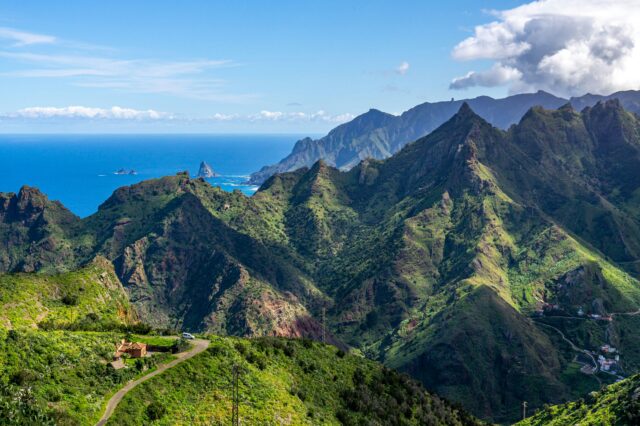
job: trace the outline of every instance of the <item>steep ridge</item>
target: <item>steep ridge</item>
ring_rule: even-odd
[[[554,112],[533,108],[519,124],[506,133],[496,130],[465,106],[450,121],[424,139],[409,145],[387,161],[368,161],[346,173],[323,173],[324,187],[342,188],[341,196],[327,198],[326,192],[315,191],[319,204],[336,204],[340,211],[350,211],[349,225],[332,230],[332,241],[344,241],[325,256],[317,252],[317,285],[340,303],[331,308],[333,328],[344,340],[394,367],[405,369],[445,396],[463,402],[478,415],[503,420],[517,417],[521,399],[538,406],[547,401],[577,396],[571,382],[583,380],[593,388],[598,382],[578,373],[570,373],[572,356],[557,346],[556,337],[527,318],[546,304],[572,294],[563,309],[575,313],[579,307],[607,312],[636,310],[639,305],[640,285],[629,273],[634,271],[637,218],[620,210],[634,200],[635,189],[624,168],[619,174],[607,167],[614,152],[601,146],[608,141],[594,129],[607,127],[611,121],[631,125],[617,141],[624,149],[631,166],[637,158],[629,155],[638,143],[632,130],[638,121],[612,101],[578,113],[567,107]],[[307,226],[306,240],[322,239],[326,232]],[[619,345],[631,348],[638,335],[618,339]],[[610,334],[620,336],[629,325],[615,323]],[[301,186],[320,166],[316,165],[297,181]],[[589,346],[594,350],[607,340],[594,337]],[[260,192],[269,192],[274,180],[266,182]],[[637,354],[629,352],[629,366],[634,365]],[[306,184],[318,188],[317,179]],[[292,194],[293,210],[298,207]]]
[[[68,245],[65,240],[70,232],[79,224],[80,220],[58,202],[49,201],[47,197],[35,188],[23,186],[18,194],[10,193],[0,193],[0,244],[2,248],[0,252],[0,271],[21,271],[28,272],[45,268],[51,264],[63,270],[68,258],[73,255],[73,248]]]
[[[316,161],[321,159],[342,170],[348,170],[367,158],[384,159],[399,151],[404,145],[426,135],[451,118],[464,103],[468,103],[480,116],[498,128],[505,129],[519,122],[524,113],[534,106],[539,106],[549,109],[555,109],[569,102],[578,110],[592,106],[598,102],[618,98],[626,109],[633,112],[640,112],[640,92],[636,91],[618,92],[607,96],[590,94],[566,100],[542,91],[536,93],[515,95],[500,99],[483,96],[471,99],[430,103],[426,102],[410,109],[398,116],[385,115],[385,119],[380,119],[382,112],[374,110],[336,128],[326,136],[317,140],[306,138],[298,142],[290,155],[275,165],[265,166],[259,171],[251,175],[250,182],[258,184],[263,182],[271,175],[310,166]]]
[[[253,197],[226,192],[183,174],[145,182],[118,190],[94,215],[63,229],[64,243],[75,249],[64,265],[80,265],[101,254],[114,262],[118,276],[143,320],[162,325],[240,335],[322,336],[322,311],[326,311],[325,330],[335,342],[343,342],[388,365],[409,372],[439,394],[460,403],[479,416],[496,421],[512,421],[520,415],[520,403],[526,399],[533,408],[578,397],[616,376],[585,374],[573,346],[596,352],[606,343],[621,350],[620,373],[640,372],[640,338],[636,316],[626,315],[640,310],[640,285],[638,281],[640,133],[640,120],[614,100],[577,112],[568,105],[556,110],[532,108],[508,131],[495,128],[464,103],[453,117],[427,136],[409,144],[387,160],[368,160],[344,173],[325,163],[270,177]],[[36,263],[43,271],[60,267],[55,258],[45,257]],[[3,219],[2,226],[9,230],[23,225]]]
[[[277,164],[264,167],[250,177],[249,181],[256,184],[261,184],[269,177],[277,173],[292,171],[305,166],[311,166],[318,160],[322,159],[332,165],[347,169],[354,166],[363,158],[386,158],[392,153],[384,135],[376,135],[376,129],[384,128],[397,120],[397,117],[371,108],[367,113],[362,114],[351,121],[341,125],[332,130],[323,138],[317,141],[307,137],[297,142],[291,153]]]

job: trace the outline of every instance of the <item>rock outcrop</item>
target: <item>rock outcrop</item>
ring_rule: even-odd
[[[200,163],[199,170],[197,176],[197,177],[206,178],[211,178],[219,176],[207,162],[203,161]]]

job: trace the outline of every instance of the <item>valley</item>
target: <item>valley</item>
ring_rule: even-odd
[[[516,125],[506,131],[493,127],[464,103],[453,117],[429,135],[405,146],[388,160],[367,160],[345,173],[320,160],[311,167],[270,177],[251,198],[237,191],[229,193],[183,173],[120,188],[93,215],[81,220],[34,188],[24,187],[18,194],[0,194],[0,264],[7,277],[33,276],[44,280],[52,274],[70,274],[97,261],[110,265],[115,294],[126,296],[105,312],[84,312],[81,298],[76,313],[52,314],[49,302],[39,295],[41,308],[10,306],[28,314],[8,314],[4,324],[53,329],[98,330],[114,312],[121,321],[139,321],[155,329],[185,330],[222,336],[303,338],[326,342],[406,373],[437,395],[461,405],[478,418],[503,424],[519,420],[524,400],[532,411],[581,397],[607,383],[640,372],[640,349],[637,323],[640,300],[637,261],[640,256],[640,217],[637,213],[640,188],[640,120],[613,99],[577,112],[568,104],[554,111],[533,106]],[[150,385],[205,358],[199,356],[132,390],[117,409],[138,412],[152,400],[126,402]]]

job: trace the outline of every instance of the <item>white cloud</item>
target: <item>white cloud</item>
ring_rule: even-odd
[[[473,86],[479,86],[492,87],[506,84],[517,81],[522,77],[522,73],[517,69],[507,66],[502,65],[497,63],[489,70],[479,72],[471,71],[464,76],[456,78],[451,82],[450,87],[452,89],[464,89]]]
[[[235,120],[239,118],[239,115],[235,114],[231,114],[215,113],[211,118],[212,120],[217,121],[231,121]]]
[[[14,47],[23,46],[35,44],[52,44],[56,42],[57,38],[52,36],[32,33],[21,31],[15,29],[4,27],[0,27],[0,39],[6,39],[10,40],[14,42]]]
[[[114,106],[108,109],[82,106],[68,106],[66,107],[32,107],[21,109],[14,113],[6,114],[5,117],[12,118],[39,119],[104,119],[127,120],[151,120],[170,119],[174,116],[168,113],[151,110],[139,110]]]
[[[216,113],[207,117],[189,116],[158,111],[153,109],[141,110],[116,106],[105,108],[81,106],[50,107],[37,106],[20,109],[14,112],[0,114],[0,119],[19,120],[75,120],[82,121],[91,120],[162,121],[170,121],[174,123],[183,123],[200,124],[209,122],[244,123],[317,123],[340,124],[352,120],[355,116],[349,113],[334,115],[329,114],[321,110],[313,113],[297,112],[287,112],[263,110],[255,114],[243,115],[235,113]]]
[[[395,72],[400,75],[405,75],[408,71],[410,67],[410,65],[408,62],[404,61],[399,65],[399,66],[395,68]]]
[[[307,122],[322,122],[334,124],[338,124],[352,120],[355,116],[349,113],[334,115],[329,114],[322,110],[313,113],[299,112],[288,112],[263,110],[258,113],[246,115],[217,113],[210,117],[212,121],[222,121],[226,122],[230,121],[259,122],[298,122],[302,123]]]
[[[583,94],[587,92],[608,93],[620,90],[640,88],[640,28],[637,24],[640,19],[640,1],[634,0],[539,0],[509,10],[492,12],[496,21],[476,27],[474,35],[464,40],[455,47],[452,54],[457,60],[494,60],[492,67],[484,71],[473,71],[452,81],[450,88],[463,89],[472,86],[485,86],[508,85],[512,93],[542,89],[566,96]]]
[[[347,114],[331,115],[322,110],[313,113],[297,112],[290,112],[272,111],[262,110],[260,113],[248,116],[249,121],[259,121],[263,120],[268,121],[281,121],[314,122],[343,123],[354,118],[353,114]]]
[[[132,59],[117,59],[109,57],[56,54],[38,54],[26,52],[0,51],[0,57],[22,64],[27,64],[32,67],[0,73],[0,76],[26,78],[72,78],[72,84],[82,87],[104,88],[143,93],[156,93],[196,99],[235,102],[253,98],[253,95],[227,93],[223,90],[226,83],[223,79],[210,78],[206,76],[210,70],[235,66],[234,61],[226,60],[164,61]]]
[[[179,97],[211,101],[228,102],[242,102],[257,98],[255,94],[229,93],[226,89],[227,81],[211,76],[214,70],[238,66],[234,61],[224,59],[220,60],[202,59],[175,61],[165,61],[153,59],[134,59],[117,57],[117,51],[105,47],[59,39],[53,36],[36,34],[0,27],[0,41],[8,40],[14,44],[0,43],[0,60],[3,60],[2,68],[7,71],[0,72],[0,77],[39,79],[59,79],[70,85],[89,88],[111,89],[126,92],[164,94]],[[30,47],[37,44],[52,45],[35,52]],[[78,50],[92,50],[90,54],[79,54]]]

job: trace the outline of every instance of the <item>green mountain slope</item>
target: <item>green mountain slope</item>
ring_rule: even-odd
[[[0,328],[0,424],[17,425],[94,425],[101,415],[108,396],[142,372],[135,368],[116,370],[107,365],[113,358],[115,343],[124,336],[113,332],[39,331],[27,329],[11,330]],[[148,358],[144,365],[152,367],[159,358]]]
[[[0,271],[11,271],[15,270],[29,272],[36,270],[46,270],[51,267],[62,271],[77,247],[72,247],[67,239],[81,220],[57,202],[51,202],[37,189],[24,186],[18,194],[10,193],[0,193]]]
[[[232,404],[232,371],[235,365],[239,370],[239,406],[240,422],[247,424],[342,424],[346,425],[369,424],[471,425],[480,423],[442,400],[426,392],[420,385],[406,377],[360,357],[349,355],[333,347],[307,341],[264,338],[249,340],[215,337],[208,350],[175,368],[137,387],[123,399],[108,424],[131,424],[155,420],[154,424],[165,425],[198,424],[225,424],[231,422]]]
[[[77,271],[55,275],[37,275],[24,273],[0,275],[0,327],[7,329],[41,328],[54,329],[105,329],[122,328],[133,325],[137,322],[137,314],[130,304],[129,299],[116,275],[112,265],[105,258],[96,258],[92,263]]]
[[[410,144],[385,161],[369,160],[344,173],[320,161],[309,168],[270,177],[253,197],[223,191],[184,174],[148,181],[118,190],[89,219],[56,222],[56,246],[39,244],[41,236],[3,248],[4,270],[64,270],[84,265],[96,256],[108,258],[142,320],[159,325],[243,336],[277,335],[320,339],[324,333],[333,343],[356,348],[369,357],[412,374],[437,393],[461,403],[477,415],[497,421],[517,420],[522,400],[534,408],[575,398],[617,378],[609,373],[587,374],[603,344],[616,346],[621,357],[615,367],[616,374],[629,375],[640,369],[640,338],[634,313],[640,309],[640,284],[637,279],[640,255],[640,120],[613,100],[578,112],[567,106],[551,111],[535,107],[506,132],[493,127],[464,104],[456,115],[428,136]],[[60,207],[45,200],[31,222],[2,218],[3,231],[28,234],[41,219]],[[57,247],[71,248],[61,260]],[[25,255],[28,244],[41,247]]]
[[[595,426],[633,425],[640,423],[640,376],[635,376],[620,382],[609,386],[599,392],[593,392],[586,397],[575,402],[566,403],[562,405],[549,407],[519,423],[520,426],[563,426],[568,425]]]

